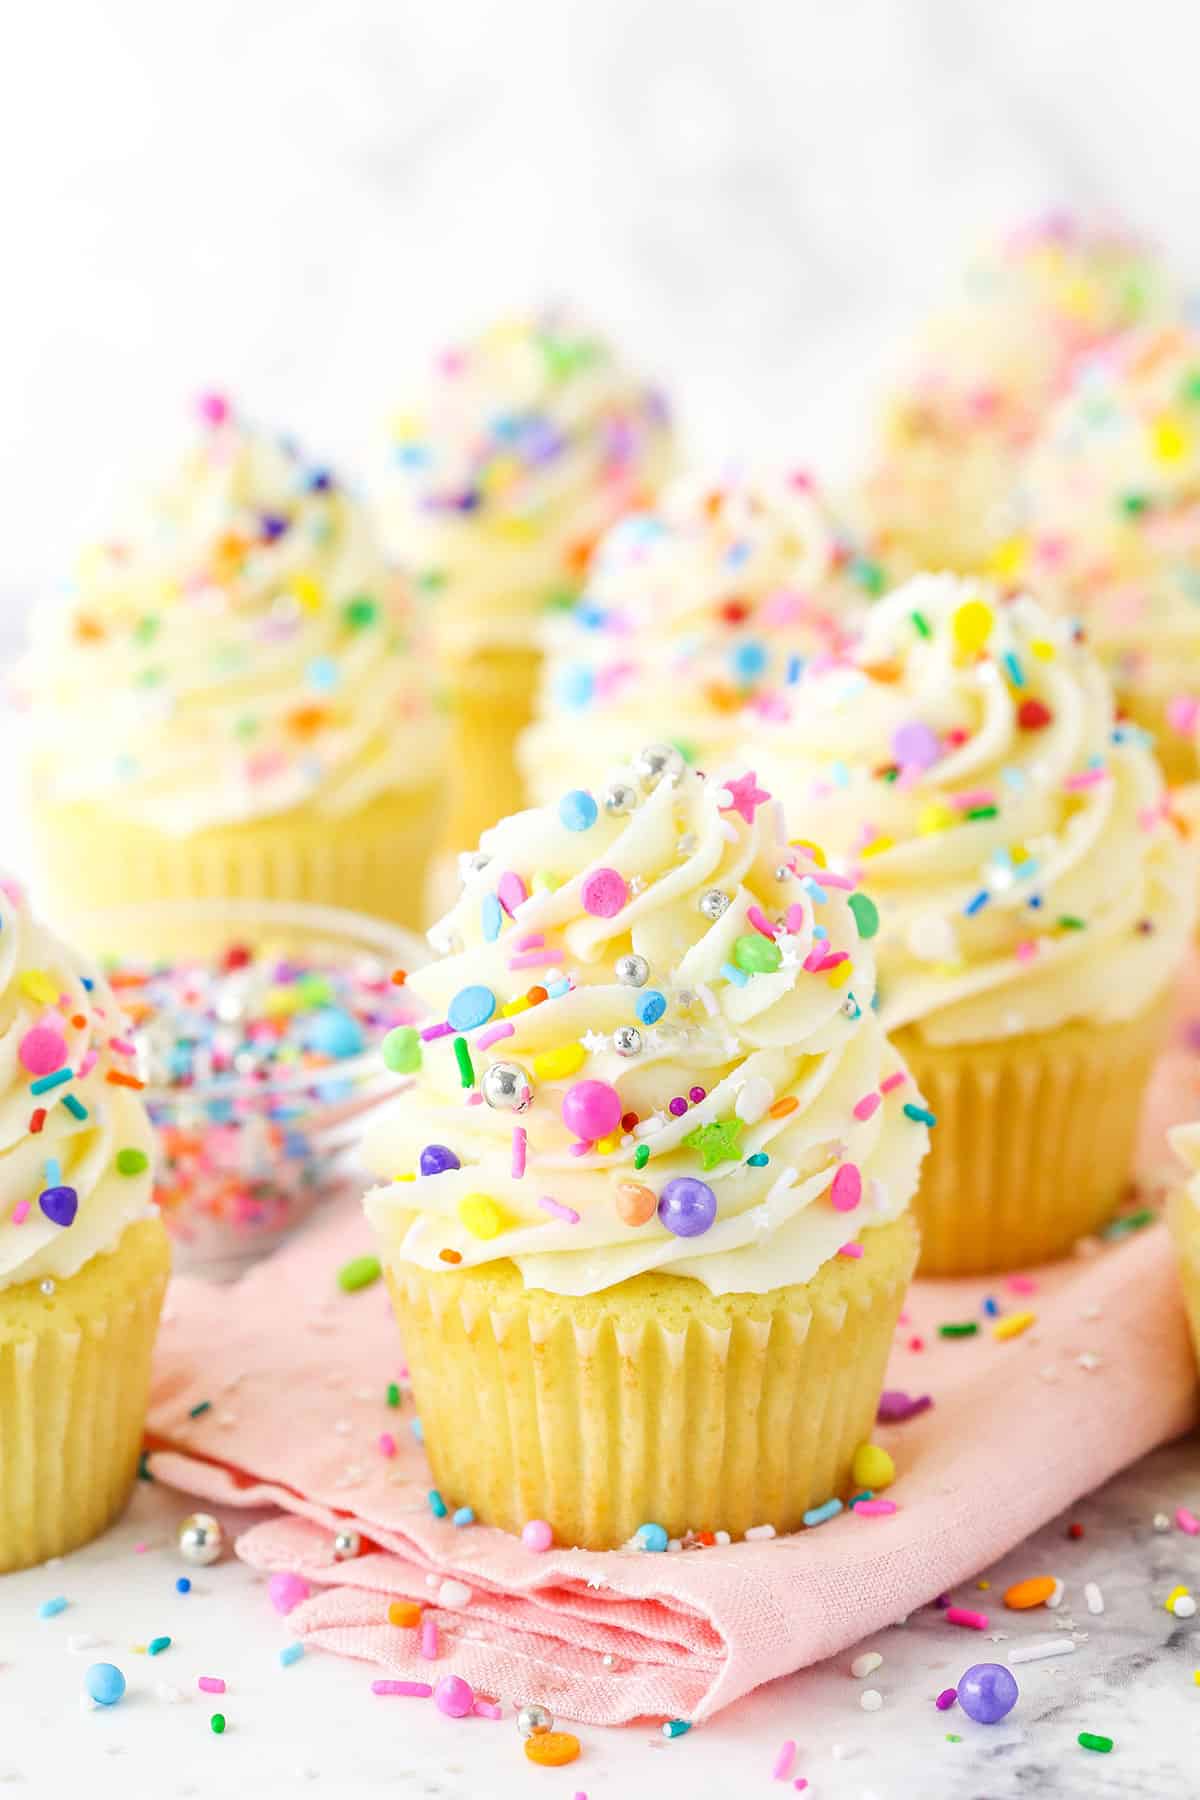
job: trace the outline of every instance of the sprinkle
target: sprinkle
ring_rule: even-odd
[[[457,1610],[467,1607],[473,1598],[472,1589],[464,1582],[453,1579],[447,1579],[442,1581],[438,1590],[438,1604],[449,1610]]]
[[[469,1049],[465,1039],[460,1036],[454,1038],[454,1050],[460,1073],[462,1088],[472,1088],[475,1084],[475,1076]]]
[[[438,1490],[432,1488],[428,1493],[427,1498],[430,1509],[434,1516],[439,1519],[445,1518],[448,1512],[448,1508],[442,1496]]]
[[[992,1328],[993,1337],[1000,1341],[1007,1341],[1022,1334],[1036,1323],[1037,1315],[1031,1311],[1017,1312],[1000,1319]]]
[[[966,916],[974,916],[988,904],[990,896],[986,889],[979,889],[963,907],[963,911]]]
[[[468,1506],[464,1506],[455,1510],[452,1516],[452,1522],[455,1527],[460,1529],[475,1523],[475,1514],[472,1508]]]
[[[494,894],[488,893],[483,898],[481,904],[481,928],[483,937],[486,942],[494,942],[499,937],[503,922],[503,912],[500,903]]]
[[[304,1643],[296,1642],[282,1648],[279,1652],[278,1659],[282,1667],[288,1667],[293,1665],[301,1659],[305,1653]]]
[[[1007,1661],[1012,1665],[1043,1660],[1075,1652],[1076,1646],[1074,1639],[1068,1636],[1038,1638],[1015,1646],[1008,1652]]]
[[[938,1335],[944,1338],[965,1338],[975,1336],[979,1330],[979,1325],[975,1320],[964,1322],[951,1322],[940,1324],[938,1328]]]
[[[175,1590],[182,1595],[191,1591],[191,1583],[190,1578],[181,1576],[176,1579],[175,1586]]]
[[[583,908],[590,916],[608,919],[613,918],[623,910],[629,900],[629,888],[624,878],[616,869],[600,868],[591,871],[584,879],[580,891],[580,897]]]
[[[856,1209],[860,1203],[862,1194],[862,1183],[861,1172],[854,1163],[845,1163],[840,1166],[834,1175],[830,1190],[830,1199],[835,1210],[845,1213]]]
[[[852,1116],[857,1120],[863,1122],[870,1119],[881,1104],[881,1096],[879,1092],[872,1091],[861,1098],[856,1102],[852,1110]]]
[[[844,1510],[842,1501],[835,1497],[803,1514],[803,1522],[806,1527],[815,1527],[835,1517]]]
[[[414,1073],[421,1068],[422,1058],[419,1033],[411,1026],[399,1026],[390,1031],[383,1039],[380,1048],[385,1067],[393,1073],[402,1074]]]
[[[692,1729],[691,1723],[680,1719],[667,1721],[662,1727],[662,1734],[665,1738],[674,1739],[686,1734]]]
[[[104,1077],[108,1084],[138,1091],[144,1090],[145,1082],[120,1070],[109,1069]]]
[[[491,1047],[495,1043],[515,1035],[515,1027],[508,1021],[501,1019],[492,1024],[480,1033],[476,1040],[476,1048],[481,1051]]]
[[[579,1224],[581,1216],[579,1212],[549,1196],[540,1196],[537,1203],[540,1208],[555,1217],[560,1219],[569,1224]]]
[[[880,1082],[880,1092],[885,1096],[904,1084],[909,1078],[906,1070],[897,1070]]]
[[[425,1660],[436,1660],[439,1653],[439,1644],[438,1629],[435,1621],[427,1617],[423,1617],[421,1625],[419,1649],[421,1657]]]
[[[378,1257],[372,1254],[364,1254],[349,1260],[340,1267],[337,1273],[337,1285],[344,1292],[348,1293],[358,1291],[374,1284],[382,1275],[382,1266]]]
[[[385,1679],[372,1680],[371,1690],[374,1695],[425,1698],[432,1698],[433,1690],[431,1684],[419,1682]]]
[[[772,1119],[778,1119],[788,1116],[799,1108],[799,1100],[793,1095],[784,1096],[772,1103],[768,1110],[768,1116]]]
[[[56,1088],[73,1079],[73,1071],[68,1067],[58,1069],[53,1073],[40,1077],[31,1083],[29,1090],[32,1096],[37,1097]]]
[[[720,972],[728,981],[737,986],[744,987],[748,984],[749,975],[732,964],[726,962],[721,965]]]
[[[952,1606],[947,1608],[944,1615],[946,1622],[965,1628],[981,1631],[987,1630],[989,1622],[988,1615],[960,1607]]]
[[[932,1397],[928,1395],[913,1397],[899,1390],[885,1390],[881,1396],[877,1412],[877,1420],[882,1423],[900,1423],[917,1416],[931,1408],[933,1404]]]
[[[533,1073],[538,1080],[549,1081],[567,1078],[578,1071],[587,1060],[587,1053],[580,1043],[575,1042],[540,1052],[533,1057]]]
[[[785,1780],[789,1778],[793,1768],[797,1750],[797,1746],[794,1740],[786,1740],[781,1746],[777,1754],[772,1767],[772,1780]]]
[[[884,1657],[876,1651],[869,1651],[861,1654],[852,1661],[849,1672],[857,1679],[864,1679],[884,1664]]]
[[[192,1419],[196,1419],[203,1416],[212,1409],[212,1403],[209,1399],[194,1404],[189,1410],[188,1416]]]
[[[923,1124],[930,1128],[935,1127],[937,1122],[934,1114],[926,1108],[912,1103],[905,1103],[902,1110],[905,1116],[915,1122]]]
[[[215,1712],[210,1719],[210,1729],[213,1734],[218,1735],[224,1734],[227,1722],[226,1717],[223,1713]]]
[[[1107,1754],[1113,1750],[1114,1740],[1108,1736],[1086,1732],[1079,1732],[1077,1741],[1080,1746],[1090,1751]]]
[[[587,831],[595,824],[598,816],[598,806],[591,794],[583,790],[572,790],[562,797],[558,808],[559,818],[566,829],[575,832]]]
[[[511,1174],[513,1179],[523,1179],[526,1169],[527,1147],[527,1132],[523,1127],[517,1126],[513,1128],[511,1154]]]
[[[226,1690],[226,1684],[223,1678],[207,1676],[200,1676],[197,1684],[200,1691],[215,1694],[224,1694]]]
[[[1047,1576],[1028,1578],[1009,1587],[1004,1594],[1004,1605],[1013,1610],[1025,1610],[1044,1605],[1055,1592],[1056,1578]]]
[[[767,939],[774,941],[776,935],[776,928],[771,925],[757,905],[751,905],[747,911],[747,919],[754,929]]]
[[[1097,785],[1108,779],[1108,770],[1102,767],[1093,767],[1067,777],[1064,781],[1063,786],[1068,791],[1081,791]]]
[[[170,1647],[172,1641],[169,1636],[158,1636],[150,1640],[147,1646],[147,1653],[152,1656],[157,1656]]]
[[[380,1454],[386,1459],[393,1459],[397,1452],[397,1446],[395,1438],[392,1434],[386,1432],[379,1435],[377,1446]]]
[[[426,1042],[434,1041],[452,1034],[453,1028],[449,1023],[443,1021],[435,1025],[423,1028],[420,1033],[421,1039]]]
[[[645,1168],[650,1156],[650,1148],[645,1144],[641,1144],[635,1148],[633,1160],[634,1169],[639,1171]]]
[[[47,1115],[46,1108],[36,1108],[31,1116],[29,1130],[34,1135],[40,1134],[44,1127]]]
[[[897,1512],[898,1508],[895,1502],[886,1499],[873,1497],[865,1499],[857,1500],[852,1503],[852,1509],[856,1516],[869,1517],[880,1517],[889,1516]]]
[[[42,1619],[52,1618],[62,1613],[68,1606],[68,1600],[63,1596],[57,1596],[40,1604],[38,1608],[38,1617]]]
[[[1200,1531],[1200,1521],[1187,1507],[1181,1506],[1176,1510],[1175,1521],[1178,1528],[1189,1535],[1197,1535]]]
[[[79,1121],[85,1121],[89,1116],[87,1109],[73,1093],[62,1096],[62,1105]]]
[[[135,1147],[127,1147],[118,1151],[115,1160],[116,1171],[125,1177],[132,1177],[144,1172],[149,1166],[149,1157],[145,1151]]]
[[[935,1705],[939,1711],[946,1711],[952,1708],[957,1700],[957,1692],[955,1688],[948,1688],[941,1691],[936,1698]]]

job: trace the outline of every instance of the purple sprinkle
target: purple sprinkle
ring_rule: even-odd
[[[420,1035],[423,1041],[430,1041],[453,1034],[454,1028],[447,1020],[433,1026],[423,1028]]]
[[[877,1420],[881,1423],[894,1423],[903,1422],[919,1415],[933,1406],[933,1398],[929,1395],[914,1397],[900,1390],[885,1390],[881,1396],[877,1411]]]
[[[678,1096],[669,1101],[668,1110],[674,1117],[679,1117],[686,1113],[688,1109],[688,1102],[683,1098]]]
[[[64,1185],[48,1187],[39,1196],[39,1204],[44,1215],[53,1223],[63,1228],[69,1227],[74,1221],[78,1205],[78,1195],[74,1188]]]
[[[898,727],[893,736],[893,752],[900,766],[920,770],[927,769],[939,760],[940,752],[940,742],[936,733],[922,721],[914,721]]]
[[[689,1091],[689,1099],[694,1104],[699,1104],[706,1098],[706,1090],[700,1086],[694,1086]]]
[[[941,1593],[937,1597],[934,1603],[939,1609],[946,1610],[950,1607],[952,1603],[950,1595],[946,1593]]]
[[[956,1688],[946,1688],[936,1697],[935,1704],[939,1711],[946,1711],[955,1705],[957,1698]]]

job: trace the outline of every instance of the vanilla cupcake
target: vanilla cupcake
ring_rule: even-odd
[[[995,542],[997,523],[1024,452],[1081,359],[1125,329],[1176,314],[1179,302],[1161,267],[1145,246],[1125,233],[1056,214],[1035,220],[982,249],[965,267],[957,289],[921,330],[885,400],[859,498],[865,523],[883,558],[896,568],[972,570],[983,567]]]
[[[1168,1022],[1173,982],[1188,943],[1194,912],[1194,858],[1169,814],[1162,775],[1139,729],[1115,725],[1111,689],[1100,665],[1067,626],[1024,597],[1003,605],[979,584],[947,575],[914,579],[879,603],[844,667],[816,672],[791,692],[792,717],[759,736],[754,750],[763,779],[827,849],[833,870],[863,884],[880,905],[879,1012],[939,1121],[917,1201],[924,1274],[1001,1270],[1059,1255],[1110,1216],[1128,1179],[1143,1088]]]
[[[1187,1182],[1170,1197],[1167,1218],[1176,1250],[1183,1293],[1193,1342],[1200,1357],[1200,1122],[1177,1126],[1170,1134],[1170,1145],[1187,1168]]]
[[[874,907],[848,883],[823,883],[811,852],[786,846],[777,811],[750,773],[704,780],[666,747],[651,747],[597,800],[583,789],[507,820],[486,835],[460,901],[433,936],[446,954],[410,978],[436,1022],[393,1047],[392,1066],[417,1070],[414,1084],[379,1121],[365,1156],[385,1182],[369,1195],[437,1485],[446,1500],[511,1531],[545,1519],[560,1542],[604,1549],[632,1539],[655,1549],[687,1530],[797,1529],[808,1509],[849,1492],[854,1451],[870,1436],[892,1333],[918,1248],[908,1205],[928,1142],[926,1107],[872,1014]]]
[[[522,803],[513,745],[531,715],[540,659],[540,633],[547,613],[572,603],[582,587],[589,556],[597,540],[625,512],[648,501],[666,473],[673,453],[664,397],[630,369],[609,344],[563,308],[548,308],[496,323],[475,341],[442,353],[427,392],[394,418],[374,497],[386,549],[407,577],[432,598],[437,643],[453,706],[452,806],[443,841],[451,855],[474,847],[482,830]]]
[[[1200,333],[1180,326],[1133,335],[1083,365],[1070,392],[1049,418],[1022,467],[1011,513],[1011,534],[997,547],[996,564],[1009,578],[1028,584],[1045,603],[1081,620],[1094,647],[1110,671],[1122,710],[1154,733],[1156,749],[1172,781],[1194,780],[1200,768]]]
[[[0,882],[0,1259],[0,1573],[59,1556],[102,1532],[124,1505],[135,1475],[142,1440],[153,1344],[170,1262],[166,1235],[151,1199],[153,1134],[139,1094],[118,1006],[97,970],[83,963],[31,916],[15,883]]]
[[[547,628],[548,655],[536,721],[520,740],[519,757],[529,800],[539,804],[626,761],[642,743],[648,718],[689,761],[710,769],[734,753],[766,697],[796,678],[807,663],[839,652],[851,622],[883,585],[879,565],[859,555],[804,473],[715,476],[698,471],[673,481],[653,509],[627,516],[600,542],[580,601]]]
[[[157,898],[242,897],[327,902],[416,922],[433,833],[444,753],[434,673],[412,602],[385,566],[362,507],[327,470],[305,461],[291,442],[255,432],[214,395],[202,404],[201,437],[172,481],[151,496],[126,533],[97,546],[82,559],[75,588],[35,614],[32,651],[20,676],[30,714],[30,818],[48,892],[59,918],[93,906]]]

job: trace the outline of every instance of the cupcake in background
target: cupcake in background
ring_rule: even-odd
[[[1186,1185],[1180,1185],[1169,1199],[1167,1217],[1177,1257],[1185,1305],[1193,1342],[1200,1358],[1200,1122],[1177,1126],[1170,1134],[1171,1146],[1187,1169]]]
[[[939,1122],[916,1204],[924,1274],[955,1274],[1012,1268],[1058,1256],[1113,1214],[1128,1180],[1144,1086],[1169,1021],[1173,982],[1188,945],[1194,914],[1195,858],[1168,809],[1164,779],[1140,729],[1115,724],[1111,687],[1099,663],[1067,625],[1024,597],[1003,603],[978,582],[946,575],[918,577],[879,602],[843,667],[816,671],[791,693],[791,717],[759,735],[753,747],[762,779],[826,849],[837,878],[861,882],[879,906],[879,1013]]]
[[[0,983],[5,1094],[0,1165],[0,1573],[57,1557],[98,1535],[119,1513],[132,1486],[141,1447],[153,1345],[169,1267],[168,1239],[151,1200],[153,1138],[118,1006],[97,969],[78,958],[33,918],[16,883],[0,881]]]
[[[531,715],[540,662],[540,635],[547,613],[571,605],[581,590],[593,545],[620,516],[652,498],[673,460],[672,434],[664,396],[628,367],[613,347],[565,309],[547,308],[495,324],[478,339],[442,353],[427,392],[395,416],[374,499],[385,547],[403,573],[432,603],[436,640],[453,708],[452,794],[442,842],[450,857],[475,846],[482,830],[522,804],[513,745]]]
[[[796,679],[807,662],[837,653],[852,622],[883,585],[880,566],[859,555],[804,473],[717,476],[698,471],[675,479],[653,509],[628,515],[600,542],[578,604],[547,627],[547,659],[536,721],[520,739],[519,758],[529,801],[546,804],[574,782],[583,785],[598,771],[611,771],[638,751],[649,718],[688,761],[710,769],[728,758],[746,737],[747,719],[772,691]]]
[[[875,425],[875,441],[859,494],[864,526],[885,562],[908,573],[923,569],[979,570],[994,546],[999,513],[1010,492],[1019,461],[1082,357],[1127,329],[1177,314],[1178,298],[1159,261],[1145,245],[1125,232],[1057,213],[1031,221],[982,248],[964,268],[957,288],[923,327],[906,354]]]
[[[1078,617],[1112,677],[1122,711],[1154,734],[1156,750],[1172,782],[1194,781],[1200,771],[1200,335],[1180,325],[1130,336],[1082,365],[1070,393],[1052,413],[1022,466],[1009,519],[1011,534],[999,546],[994,561],[1008,579],[1026,584],[1049,606]]]
[[[575,789],[486,833],[461,900],[432,936],[447,953],[409,979],[441,1028],[410,1034],[414,1083],[367,1136],[366,1162],[384,1181],[365,1202],[380,1242],[439,1492],[508,1531],[545,1519],[562,1545],[663,1549],[686,1530],[798,1529],[808,1509],[849,1493],[854,1452],[871,1435],[890,1342],[918,1249],[909,1205],[928,1140],[926,1108],[872,1013],[874,907],[846,883],[822,885],[815,853],[787,845],[777,810],[749,771],[705,780],[665,746],[652,746],[600,797]]]
[[[30,822],[47,898],[59,918],[130,900],[242,897],[331,902],[392,918],[418,921],[425,865],[433,840],[445,751],[434,669],[412,601],[384,564],[363,508],[326,469],[306,461],[291,442],[253,430],[217,395],[202,402],[199,440],[171,480],[150,496],[127,530],[85,554],[73,590],[35,613],[32,649],[19,678],[30,721]]]

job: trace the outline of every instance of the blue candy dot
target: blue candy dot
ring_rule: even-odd
[[[635,1011],[640,1022],[647,1025],[652,1025],[662,1018],[666,1010],[667,1003],[664,995],[658,990],[646,989],[639,994],[635,1002]]]
[[[94,1702],[102,1706],[113,1706],[121,1700],[126,1690],[126,1680],[121,1670],[111,1663],[96,1663],[89,1667],[84,1676],[85,1689]]]
[[[592,699],[594,688],[594,678],[590,669],[583,665],[573,665],[559,672],[554,682],[554,693],[559,704],[575,711],[586,707]]]
[[[496,997],[490,989],[482,985],[473,985],[460,990],[451,1000],[447,1013],[448,1021],[456,1031],[465,1032],[479,1027],[492,1018],[496,1008]]]
[[[493,942],[499,937],[503,921],[503,913],[497,896],[493,893],[487,893],[481,902],[481,928],[485,941]]]
[[[336,690],[340,679],[340,669],[335,659],[327,656],[312,658],[307,667],[306,673],[308,685],[317,692],[328,693]]]
[[[563,826],[572,831],[585,831],[595,824],[598,816],[598,806],[592,795],[583,790],[572,790],[563,797],[559,804],[559,816]]]
[[[749,642],[740,645],[731,651],[730,660],[734,675],[739,681],[749,683],[759,678],[765,671],[768,660],[766,650],[760,643]]]
[[[458,1170],[461,1166],[460,1159],[454,1151],[446,1146],[438,1144],[429,1144],[422,1149],[419,1161],[420,1171],[423,1176],[431,1176],[449,1171]]]
[[[335,1059],[344,1059],[361,1054],[365,1046],[364,1034],[358,1022],[350,1013],[338,1008],[323,1008],[314,1014],[308,1022],[305,1034],[311,1049]]]
[[[668,1531],[661,1525],[656,1523],[647,1523],[640,1526],[635,1534],[635,1540],[641,1550],[651,1552],[666,1552],[669,1541]]]
[[[191,1589],[191,1582],[189,1577],[177,1577],[175,1584],[176,1591],[181,1594],[187,1594]]]

